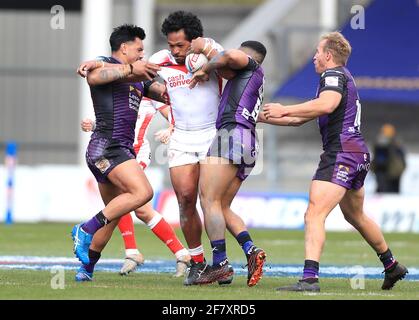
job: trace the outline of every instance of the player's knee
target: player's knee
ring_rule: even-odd
[[[199,193],[199,197],[201,208],[206,208],[210,201],[208,195],[207,197],[207,193],[202,191],[201,187]]]
[[[219,195],[211,190],[211,191],[204,190],[204,188],[200,187],[199,195],[200,203],[201,201],[201,206],[203,206],[207,207],[213,205],[215,202],[216,204],[221,206],[223,201],[222,200],[222,196]]]
[[[197,195],[195,190],[190,190],[184,189],[177,193],[178,201],[180,208],[187,211],[191,209],[191,208],[195,208]]]
[[[209,199],[200,195],[200,203],[201,207],[205,213],[206,210],[207,211],[208,211],[210,203]]]
[[[304,219],[305,225],[310,224],[314,222],[317,222],[321,217],[316,211],[312,210],[309,208],[305,213]]]
[[[147,211],[141,208],[139,208],[135,210],[135,214],[137,218],[146,223],[151,219],[148,219],[150,215]]]
[[[148,185],[149,186],[144,186],[141,188],[139,188],[133,192],[134,197],[135,201],[137,207],[140,207],[149,202],[153,197],[154,193],[152,188]]]
[[[345,220],[353,226],[355,227],[359,226],[362,222],[363,217],[362,214],[358,215],[348,214],[350,213],[343,213]]]

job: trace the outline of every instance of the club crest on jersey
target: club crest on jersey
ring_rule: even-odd
[[[106,170],[108,170],[111,165],[108,159],[104,158],[102,158],[95,162],[95,164],[96,168],[100,170],[102,174],[106,172]]]
[[[349,168],[349,167],[343,165],[339,165],[338,168],[338,170],[336,174],[336,179],[339,180],[344,181],[342,182],[347,182],[350,169]]]

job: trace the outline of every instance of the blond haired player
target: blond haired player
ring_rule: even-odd
[[[354,79],[346,66],[347,61],[351,53],[351,45],[340,32],[333,32],[322,37],[317,47],[316,53],[313,59],[315,70],[320,76],[316,98],[305,103],[288,106],[284,106],[278,103],[271,103],[264,106],[261,121],[279,125],[299,125],[317,117],[320,131],[322,138],[324,151],[310,187],[309,200],[309,205],[305,214],[305,260],[302,280],[295,284],[277,289],[281,291],[320,291],[319,280],[319,263],[325,241],[325,220],[332,210],[339,205],[346,220],[358,231],[377,254],[383,264],[385,276],[382,286],[382,290],[390,290],[396,282],[404,278],[408,270],[396,260],[388,246],[378,225],[365,214],[363,207],[365,191],[363,185],[370,166],[370,155],[360,129],[361,121],[361,106],[358,93]]]

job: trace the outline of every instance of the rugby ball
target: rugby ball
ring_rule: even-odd
[[[192,53],[188,55],[187,55],[185,60],[185,64],[187,69],[190,73],[193,73],[199,70],[202,66],[208,62],[208,61],[207,57],[203,54],[202,53],[196,54],[197,53]]]

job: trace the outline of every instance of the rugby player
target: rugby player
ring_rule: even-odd
[[[191,285],[207,265],[205,259],[201,240],[202,230],[202,224],[196,208],[201,166],[207,155],[208,150],[211,145],[216,134],[216,123],[222,87],[222,78],[215,72],[209,73],[208,80],[191,90],[189,88],[192,76],[187,70],[185,64],[186,55],[195,49],[211,59],[224,49],[213,40],[208,38],[202,38],[203,34],[202,24],[198,17],[189,12],[178,11],[169,15],[163,22],[161,31],[167,38],[169,50],[162,50],[151,56],[149,61],[156,63],[162,67],[158,74],[165,81],[172,108],[175,126],[170,141],[168,153],[169,166],[171,181],[178,200],[180,216],[180,224],[192,258],[190,267],[185,278],[184,285]],[[241,218],[232,211],[226,218],[227,227],[236,239],[246,254],[253,243]],[[227,284],[232,282],[232,276],[219,281],[219,284]],[[229,266],[230,274],[234,270]],[[251,273],[257,272],[253,267]]]
[[[96,215],[86,222],[74,226],[72,233],[75,254],[83,264],[92,267],[100,257],[100,253],[103,249],[113,230],[118,223],[120,217],[129,212],[142,206],[151,200],[153,191],[142,169],[135,160],[135,153],[133,149],[135,131],[135,125],[142,96],[148,96],[165,101],[161,96],[165,93],[157,86],[140,82],[150,80],[156,76],[160,67],[152,63],[140,61],[144,55],[143,41],[145,37],[144,29],[131,25],[123,25],[115,29],[109,38],[113,56],[106,58],[106,62],[119,65],[115,68],[104,67],[87,73],[87,80],[89,84],[96,117],[96,128],[90,139],[86,154],[87,164],[97,180],[101,196],[105,204],[105,208]],[[100,240],[101,246],[88,250],[94,236]]]
[[[361,122],[361,105],[355,82],[349,70],[345,67],[351,52],[351,46],[340,32],[332,32],[322,37],[313,59],[316,71],[320,76],[316,99],[301,104],[286,106],[276,103],[271,103],[264,105],[260,120],[266,122],[279,125],[300,125],[317,117],[323,144],[323,153],[320,157],[320,163],[311,183],[309,195],[309,203],[305,216],[305,261],[302,279],[296,284],[278,288],[278,290],[295,291],[320,291],[319,280],[319,263],[325,240],[325,221],[330,212],[339,204],[341,210],[345,218],[363,237],[374,250],[383,264],[385,276],[382,286],[383,290],[391,289],[397,281],[401,280],[408,272],[407,268],[397,261],[388,246],[378,225],[366,215],[363,208],[364,196],[364,181],[370,166],[370,155],[360,130]]]
[[[199,70],[195,72],[190,85],[193,89],[199,82],[198,88],[209,80],[212,70],[218,70],[220,74],[229,80],[224,88],[218,110],[216,125],[217,133],[213,140],[207,153],[205,161],[201,164],[199,185],[201,205],[204,213],[204,220],[206,231],[210,240],[213,253],[213,264],[205,266],[191,284],[207,284],[226,279],[232,275],[233,271],[229,266],[226,252],[225,233],[227,227],[243,247],[247,257],[248,267],[248,286],[255,286],[262,276],[262,269],[266,256],[264,251],[254,245],[242,219],[231,210],[230,206],[242,183],[250,173],[255,164],[258,151],[258,145],[255,127],[261,105],[263,100],[264,72],[261,66],[266,54],[266,48],[258,41],[247,41],[242,43],[239,49],[223,51],[215,56]],[[205,50],[197,44],[193,49],[196,54]]]
[[[169,248],[176,258],[176,270],[174,277],[183,277],[190,260],[189,252],[184,248],[171,227],[161,215],[153,209],[151,201],[142,207],[135,210],[136,216],[145,223],[160,240]],[[140,105],[136,127],[136,138],[134,146],[134,150],[137,156],[137,161],[144,171],[149,166],[151,159],[151,153],[150,144],[147,138],[147,133],[150,123],[158,110],[165,118],[168,118],[170,106],[147,98],[143,98]],[[125,247],[125,258],[124,263],[120,271],[120,275],[126,275],[133,271],[144,262],[144,257],[138,250],[135,237],[133,220],[130,214],[123,215],[118,223],[118,227],[123,239]],[[169,128],[161,130],[156,133],[156,137],[163,143],[167,143],[173,129],[173,124],[170,124]],[[81,281],[88,281],[92,279],[93,269],[87,275],[84,267],[76,274],[76,280]],[[95,127],[95,122],[90,119],[84,119],[81,124],[82,130],[86,132],[93,131]],[[90,71],[95,68],[89,68]]]

